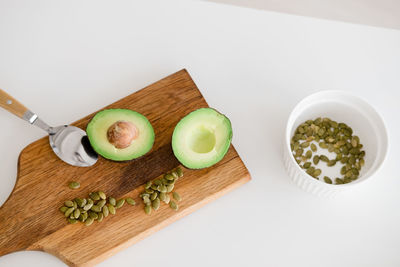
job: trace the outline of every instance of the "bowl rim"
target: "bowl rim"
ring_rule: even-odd
[[[317,92],[310,94],[300,100],[294,107],[290,113],[286,124],[285,141],[285,146],[290,156],[291,163],[294,164],[297,169],[313,183],[323,186],[331,188],[338,188],[352,187],[363,183],[373,177],[375,173],[381,169],[385,162],[386,162],[389,148],[389,137],[385,120],[383,118],[379,112],[370,104],[362,97],[359,96],[347,91],[337,90],[322,90]],[[291,136],[290,135],[291,130],[294,125],[289,125],[289,121],[294,117],[294,113],[298,108],[301,105],[309,99],[318,95],[323,95],[326,94],[336,94],[340,95],[349,96],[356,98],[372,109],[376,114],[379,120],[381,120],[383,127],[382,132],[386,141],[386,146],[383,152],[383,158],[380,164],[371,172],[367,178],[358,181],[354,183],[353,182],[345,184],[328,184],[318,179],[317,180],[305,172],[294,159],[293,154],[291,150],[290,143]],[[286,137],[289,136],[289,139]]]

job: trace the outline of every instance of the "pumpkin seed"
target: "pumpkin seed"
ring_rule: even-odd
[[[154,210],[158,210],[160,206],[160,200],[161,199],[157,198],[152,202],[152,207]]]
[[[311,162],[307,162],[303,164],[303,168],[306,169],[307,169],[311,166]],[[175,193],[175,192],[174,191],[174,193]]]
[[[171,184],[166,187],[166,192],[168,193],[172,192],[173,188],[174,188],[174,184]]]
[[[69,201],[65,201],[64,204],[66,207],[70,207],[69,208],[74,206],[74,205],[73,201],[67,200]]]
[[[102,208],[96,205],[93,205],[91,208],[92,211],[97,212],[101,212]]]
[[[313,162],[316,166],[319,162],[320,160],[320,157],[317,155],[316,154],[313,158]]]
[[[90,217],[88,217],[85,222],[86,227],[87,226],[90,226],[94,221],[94,219]]]
[[[86,204],[83,208],[86,212],[87,211],[91,209],[93,205],[93,201],[91,204],[90,202]]]
[[[98,201],[96,205],[100,207],[101,208],[106,204],[106,200],[105,199],[101,199],[103,200]]]
[[[73,181],[68,184],[70,185],[68,185],[70,189],[78,189],[80,187],[80,183],[75,181]]]
[[[328,157],[324,155],[320,155],[319,157],[321,161],[328,162],[329,160],[329,158]]]
[[[152,208],[151,207],[150,205],[145,205],[144,210],[146,214],[150,215],[151,213]]]
[[[103,191],[99,191],[97,192],[99,196],[102,200],[106,200],[106,195]]]
[[[97,221],[100,222],[104,219],[104,217],[103,213],[98,213],[98,216]]]
[[[59,209],[61,211],[59,212],[65,213],[68,208],[69,207],[63,206]]]
[[[64,214],[66,216],[64,217],[69,217],[72,213],[74,210],[74,209],[75,208],[71,207],[67,209]]]
[[[161,185],[159,188],[159,191],[163,193],[166,193],[167,191],[167,187],[165,185]]]
[[[325,183],[332,184],[332,181],[328,176],[324,176],[324,179]]]
[[[109,213],[112,213],[110,214],[115,215],[116,214],[116,210],[115,207],[109,204],[108,203],[108,207]]]
[[[145,193],[151,194],[154,193],[154,190],[150,188],[148,189],[147,190],[146,188]]]
[[[335,184],[342,184],[345,182],[343,180],[339,178],[335,178]]]
[[[68,222],[71,224],[76,224],[78,221],[75,219],[68,218]]]
[[[158,193],[157,192],[153,192],[155,193],[151,194],[150,198],[152,201],[156,199],[158,195]]]
[[[110,205],[115,206],[116,204],[116,199],[112,197],[109,197],[109,204],[112,204]]]
[[[178,210],[178,206],[174,201],[170,201],[169,204],[170,208],[176,211]]]
[[[178,175],[178,177],[182,177],[183,175],[183,170],[179,167],[175,170]]]
[[[117,201],[115,207],[116,208],[120,208],[124,205],[125,201],[125,199],[121,199]]]
[[[131,199],[133,198],[128,197],[127,199],[126,197],[126,202],[131,205],[134,206],[136,204],[135,200]]]
[[[313,142],[310,146],[311,150],[314,152],[318,151],[317,150],[317,147]]]
[[[79,218],[80,214],[80,210],[79,209],[75,209],[73,215],[74,213],[74,218],[77,219]]]
[[[327,166],[334,166],[336,164],[336,160],[330,160],[327,162]]]
[[[104,207],[103,205],[102,212],[105,218],[106,217],[109,215],[109,210],[107,205],[105,205]]]
[[[89,211],[88,214],[90,218],[94,219],[98,219],[98,213],[91,211]]]
[[[174,180],[174,176],[171,174],[166,174],[164,177],[165,179],[170,180]]]
[[[305,155],[306,157],[306,158],[310,159],[312,156],[312,151],[310,150],[308,150]]]
[[[152,182],[150,181],[148,181],[145,185],[145,189],[149,189],[152,185]]]
[[[181,201],[181,197],[177,192],[173,192],[172,194],[173,198],[177,201]]]
[[[322,173],[321,169],[317,169],[313,172],[313,176],[318,176]]]
[[[100,198],[99,194],[96,192],[91,192],[89,195],[90,198],[95,201],[99,200]]]
[[[170,202],[170,197],[167,193],[165,196],[165,200],[164,201],[163,199],[164,203],[169,204]]]

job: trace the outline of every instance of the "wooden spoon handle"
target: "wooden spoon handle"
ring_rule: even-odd
[[[28,110],[24,105],[11,96],[1,89],[0,90],[0,107],[1,107],[13,114],[23,119],[24,119],[24,115]]]

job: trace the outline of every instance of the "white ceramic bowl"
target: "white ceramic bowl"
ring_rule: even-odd
[[[300,187],[306,191],[321,196],[332,197],[343,191],[354,187],[371,178],[376,171],[381,167],[386,157],[388,148],[388,137],[385,125],[381,117],[375,110],[375,109],[362,99],[349,93],[341,91],[323,91],[310,95],[298,103],[290,115],[287,124],[284,145],[284,165],[293,181]],[[362,168],[358,179],[350,183],[341,185],[327,184],[322,180],[317,180],[306,173],[297,163],[292,155],[290,145],[290,141],[296,129],[299,125],[307,120],[316,118],[318,117],[327,117],[338,122],[344,122],[352,128],[355,135],[358,135],[366,153],[365,158],[365,164]],[[330,178],[339,177],[341,164],[337,164],[333,167],[326,167],[326,163],[320,162],[317,167],[322,169],[322,178],[326,172]],[[318,145],[318,150],[315,154],[324,154],[329,157],[329,153],[326,149],[322,150]]]

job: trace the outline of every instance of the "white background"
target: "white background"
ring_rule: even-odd
[[[234,129],[234,144],[254,178],[251,182],[103,262],[99,266],[349,266],[400,266],[400,191],[399,158],[400,44],[400,31],[307,18],[196,1],[74,1],[0,1],[0,86],[36,112],[47,122],[54,125],[72,122],[153,82],[182,68],[187,68],[210,105],[225,113],[232,121]],[[325,89],[349,90],[363,97],[379,111],[386,121],[390,136],[390,151],[385,165],[370,182],[334,200],[321,199],[300,190],[289,180],[282,163],[282,140],[287,117],[295,104],[308,94]],[[0,204],[6,200],[15,182],[17,158],[21,150],[44,133],[0,109]],[[41,252],[19,252],[0,257],[0,266],[65,266],[59,259]]]

